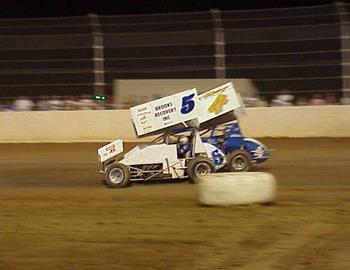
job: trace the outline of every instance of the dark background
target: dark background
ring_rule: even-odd
[[[88,13],[96,13],[100,15],[130,14],[164,13],[175,12],[198,11],[205,11],[214,8],[218,8],[223,10],[273,8],[282,7],[305,6],[313,6],[333,3],[335,1],[327,0],[287,0],[265,0],[261,1],[255,0],[236,1],[232,0],[178,0],[174,1],[164,0],[116,0],[98,1],[94,0],[80,1],[42,1],[18,1],[2,0],[0,3],[0,18],[7,18],[42,17],[67,16],[74,16],[85,15]]]
[[[283,89],[288,89],[295,95],[309,98],[315,93],[327,94],[331,92],[340,97],[343,92],[344,85],[350,84],[350,70],[341,67],[349,63],[345,39],[349,37],[344,35],[344,27],[350,25],[350,5],[345,2],[336,4],[332,1],[221,1],[217,0],[191,1],[167,1],[163,0],[147,1],[138,0],[120,1],[11,1],[0,1],[0,99],[10,99],[20,95],[36,98],[43,95],[75,96],[85,94],[92,95],[96,93],[112,95],[114,80],[137,79],[187,79],[244,78],[253,80],[262,95],[270,100]],[[225,37],[224,46],[216,46],[215,33],[220,28]],[[215,12],[209,10],[216,8],[220,10],[220,20],[213,20]],[[102,49],[94,49],[96,40],[103,40]],[[221,49],[224,53],[218,61],[217,56]],[[223,68],[227,74],[218,74]],[[218,65],[224,61],[224,68]],[[90,16],[92,12],[98,16]]]

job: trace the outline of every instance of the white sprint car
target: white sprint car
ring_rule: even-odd
[[[215,171],[223,166],[219,164],[214,161],[219,160],[218,156],[225,158],[221,150],[208,143],[203,143],[196,128],[182,128],[160,136],[151,143],[147,145],[139,145],[135,147],[123,156],[122,140],[115,141],[103,147],[98,150],[99,158],[102,164],[101,173],[104,173],[107,186],[111,188],[119,188],[127,186],[130,181],[143,181],[153,179],[174,179],[189,178],[194,181],[197,177],[215,172]]]
[[[123,140],[117,140],[98,149],[98,154],[101,165],[100,172],[104,174],[107,186],[111,188],[121,188],[126,186],[132,181],[144,181],[152,179],[174,179],[189,178],[193,180],[200,176],[212,173],[224,166],[227,162],[225,155],[219,148],[212,144],[203,142],[199,134],[200,123],[208,122],[218,116],[230,113],[235,109],[241,106],[231,83],[228,83],[198,96],[196,89],[189,90],[130,108],[133,123],[136,133],[139,137],[157,134],[162,134],[150,144],[137,146],[123,155]]]

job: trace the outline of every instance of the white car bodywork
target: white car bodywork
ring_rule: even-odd
[[[121,140],[116,140],[98,149],[98,153],[99,161],[102,163],[114,157],[123,152],[123,141]]]
[[[136,146],[123,156],[124,157],[116,161],[125,165],[130,168],[130,170],[134,172],[130,180],[142,180],[139,176],[146,172],[151,174],[149,178],[158,174],[165,175],[170,178],[174,179],[188,177],[185,173],[186,167],[186,161],[190,158],[182,158],[178,157],[177,148],[177,144],[173,144],[159,143],[161,144],[140,145]],[[121,140],[117,140],[109,144],[98,149],[99,157],[101,164],[109,160],[114,161],[116,156],[121,153],[123,148]],[[198,132],[196,132],[195,135],[194,151],[195,155],[203,155],[213,160],[213,152],[219,153],[224,160],[225,157],[221,150],[210,144],[202,142]],[[146,169],[151,165],[158,165],[157,170],[152,170]],[[225,162],[218,164],[214,163],[217,170],[222,167]],[[111,152],[111,149],[116,149]]]
[[[138,165],[144,165],[161,164],[162,172],[164,174],[171,174],[171,178],[182,178],[184,175],[185,159],[179,159],[177,156],[177,147],[175,144],[171,145],[163,144],[155,144],[142,147],[137,146],[124,156],[125,157],[118,162],[131,167],[135,167]]]

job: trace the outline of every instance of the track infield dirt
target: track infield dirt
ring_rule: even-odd
[[[103,176],[99,175],[96,150],[101,144],[0,144],[0,270],[83,269],[194,269],[287,270],[291,269],[326,270],[350,270],[350,139],[261,139],[265,144],[275,149],[270,160],[256,169],[274,174],[278,182],[278,194],[277,203],[269,206],[257,205],[220,208],[198,206],[196,198],[196,186],[186,182],[136,183],[129,188],[116,190],[106,188],[102,182]]]

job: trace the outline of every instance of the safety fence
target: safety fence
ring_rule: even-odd
[[[261,92],[270,99],[277,92],[282,89],[288,89],[295,93],[334,92],[339,98],[350,89],[350,28],[349,24],[350,4],[336,2],[335,4],[307,7],[228,11],[213,10],[205,12],[142,15],[102,16],[91,14],[79,17],[20,19],[0,19],[0,96],[5,97],[24,95],[28,96],[53,95],[74,95],[104,93],[111,96],[113,80],[120,79],[239,78],[253,79]]]

